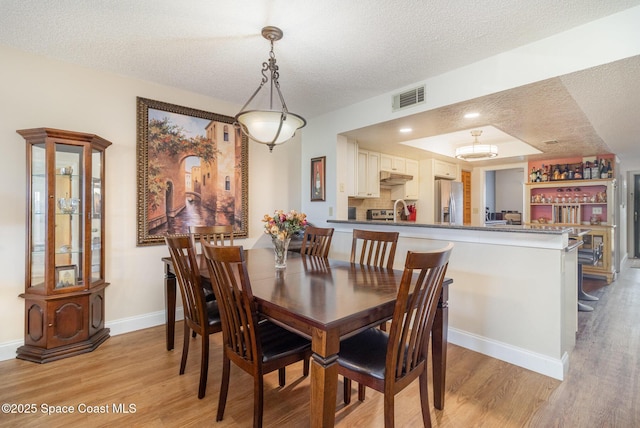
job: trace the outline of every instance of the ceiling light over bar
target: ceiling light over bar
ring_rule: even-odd
[[[235,123],[248,138],[262,144],[266,144],[271,152],[274,146],[286,142],[294,136],[296,131],[306,125],[305,119],[298,115],[289,112],[280,89],[278,68],[273,48],[274,41],[280,40],[283,36],[282,30],[272,26],[262,28],[262,36],[271,42],[271,47],[268,62],[262,62],[262,79],[257,89],[235,117]],[[270,80],[269,110],[245,110],[261,89]],[[281,110],[273,110],[274,86],[281,105]]]
[[[477,141],[482,132],[481,130],[474,130],[470,132],[474,139],[473,144],[456,148],[455,153],[456,158],[464,160],[474,160],[497,157],[498,153],[497,146],[485,144],[478,144]]]

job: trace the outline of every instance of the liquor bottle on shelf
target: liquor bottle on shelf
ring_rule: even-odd
[[[600,172],[600,177],[601,179],[605,179],[608,178],[607,168],[606,167],[603,159],[601,159]]]
[[[591,163],[590,161],[586,161],[586,162],[583,169],[583,179],[587,180],[591,179]]]
[[[592,164],[591,171],[591,179],[597,179],[600,177],[599,164],[598,160],[596,158],[596,161]]]
[[[552,176],[552,180],[555,181],[557,181],[561,179],[561,173],[560,175],[559,165],[555,165]]]
[[[542,168],[542,177],[541,181],[544,182],[550,181],[549,180],[549,175],[547,169],[547,165],[546,167],[543,163]]]
[[[607,178],[613,178],[613,170],[611,166],[611,162],[609,160],[608,162],[606,171],[607,173]]]
[[[530,182],[535,182],[536,180],[536,176],[537,176],[535,167],[532,167],[532,169],[530,175]]]
[[[581,164],[575,166],[574,177],[574,179],[578,180],[579,179],[583,179],[583,175],[582,171]]]

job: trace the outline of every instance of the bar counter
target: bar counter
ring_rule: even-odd
[[[391,221],[369,220],[328,220],[329,223],[357,224],[364,225],[382,225],[387,226],[410,227],[445,229],[473,230],[494,232],[499,231],[545,234],[551,234],[560,235],[564,233],[572,233],[576,228],[563,226],[555,226],[551,224],[540,224],[536,225],[532,224],[521,225],[501,224],[481,225],[477,226],[471,225],[454,225],[446,223],[438,223],[426,224],[409,221],[399,221],[395,222]]]
[[[455,280],[450,289],[449,310],[449,338],[452,343],[563,381],[568,368],[569,356],[575,345],[577,325],[577,306],[578,266],[577,249],[569,238],[581,232],[573,228],[550,225],[472,225],[420,224],[404,221],[399,222],[367,220],[329,220],[325,226],[335,228],[330,254],[331,258],[349,260],[353,229],[396,231],[400,232],[394,268],[403,269],[407,251],[425,251],[443,247],[451,241],[454,245],[447,275]]]

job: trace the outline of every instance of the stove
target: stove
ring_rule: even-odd
[[[367,220],[389,221],[393,221],[393,209],[367,209],[366,216]]]

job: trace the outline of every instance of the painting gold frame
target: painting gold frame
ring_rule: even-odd
[[[234,225],[234,237],[247,237],[248,230],[248,140],[234,124],[234,118],[218,114],[139,97],[137,101],[137,246],[164,244],[164,236],[168,234],[187,234],[189,225]]]

